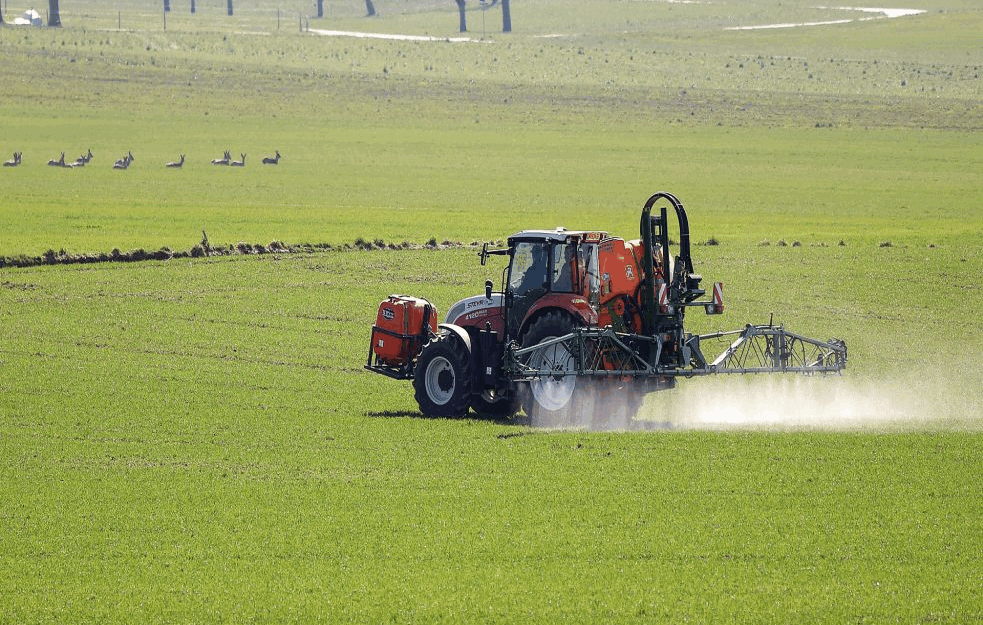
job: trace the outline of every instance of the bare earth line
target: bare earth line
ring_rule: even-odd
[[[816,9],[839,10],[858,11],[868,13],[878,13],[878,16],[855,19],[846,19],[797,23],[784,23],[748,26],[727,27],[723,30],[747,30],[770,29],[788,28],[810,26],[829,25],[850,23],[856,21],[868,21],[880,19],[890,19],[900,17],[918,15],[926,12],[925,10],[915,9],[883,8],[855,7],[835,7],[817,6]]]
[[[466,37],[442,37],[379,33],[372,33],[356,31],[344,31],[317,29],[311,28],[308,32],[323,36],[367,38],[407,41],[441,42],[460,43],[490,43],[490,41],[483,41]]]

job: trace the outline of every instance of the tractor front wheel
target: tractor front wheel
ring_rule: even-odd
[[[457,417],[466,415],[470,396],[470,358],[466,348],[456,337],[443,333],[430,341],[423,349],[416,363],[414,381],[415,397],[422,413],[427,416],[446,417]]]

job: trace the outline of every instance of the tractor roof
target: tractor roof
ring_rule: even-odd
[[[510,236],[508,240],[519,239],[533,239],[559,241],[566,241],[569,237],[582,238],[586,235],[591,234],[595,235],[592,239],[600,240],[608,234],[604,232],[590,231],[574,231],[568,230],[562,227],[558,227],[554,230],[527,230],[521,231]]]

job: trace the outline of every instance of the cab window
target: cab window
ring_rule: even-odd
[[[577,246],[573,244],[554,244],[552,258],[552,269],[551,290],[555,292],[573,292],[575,284],[578,280],[578,273]]]
[[[600,280],[598,268],[598,248],[597,244],[582,244],[580,247],[580,267],[582,272],[583,288],[583,293],[587,296],[590,303],[595,309],[598,307],[600,298]]]
[[[544,289],[546,285],[547,263],[547,252],[545,243],[519,242],[514,248],[511,266],[509,285],[513,293],[517,296],[522,296],[536,289]]]

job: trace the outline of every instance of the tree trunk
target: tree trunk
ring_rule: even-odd
[[[171,8],[170,5],[170,0],[163,0],[164,13],[165,12],[170,12]]]
[[[233,4],[233,0],[227,0],[227,15],[229,16],[233,16],[234,14]]]
[[[512,30],[511,18],[510,9],[510,0],[502,0],[502,7],[503,29],[503,33],[510,33]]]
[[[376,15],[376,13],[372,0],[365,0],[367,14],[366,17],[371,17]]]
[[[317,18],[324,18],[324,0],[317,0],[316,4],[317,10]]]
[[[459,31],[463,33],[463,32],[467,32],[466,14],[465,7],[465,0],[455,0],[459,11]]]
[[[48,25],[50,27],[60,27],[62,26],[60,18],[59,5],[59,0],[49,0],[49,8]]]
[[[191,14],[195,14],[196,12],[196,4],[195,0],[191,0],[190,4],[190,8]]]

